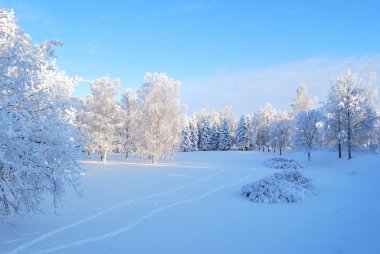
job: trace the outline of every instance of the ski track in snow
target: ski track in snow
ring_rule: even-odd
[[[15,239],[3,242],[7,244],[12,243],[18,242],[19,241],[24,239],[22,238],[19,238]]]
[[[76,222],[46,233],[30,241],[25,243],[10,251],[6,254],[16,254],[21,252],[37,243],[42,241],[50,237],[60,233],[66,230],[70,229],[87,222],[98,218],[99,217],[111,212],[122,207],[132,204],[136,202],[142,201],[161,196],[175,192],[206,181],[212,178],[225,172],[226,168],[223,168],[217,172],[199,180],[191,182],[181,186],[158,193],[145,196],[129,200],[110,207],[106,209],[95,214],[80,220]]]
[[[192,176],[181,174],[168,174],[169,176],[182,177],[191,178]]]
[[[92,243],[103,240],[120,235],[132,229],[157,214],[174,207],[186,204],[195,202],[201,200],[214,193],[219,191],[233,186],[245,180],[252,176],[254,170],[250,170],[252,171],[248,174],[231,183],[225,184],[206,192],[199,196],[192,198],[180,201],[178,201],[160,208],[155,209],[149,213],[145,215],[139,219],[128,225],[117,230],[101,235],[93,237],[83,239],[66,244],[61,245],[47,249],[38,251],[31,252],[30,254],[43,254],[50,253],[62,250],[87,244]]]

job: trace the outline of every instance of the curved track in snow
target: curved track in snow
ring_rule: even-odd
[[[66,249],[92,243],[114,237],[122,234],[132,229],[145,221],[155,215],[169,209],[182,205],[195,202],[201,200],[214,193],[219,191],[233,186],[240,183],[248,178],[253,174],[253,169],[251,172],[244,176],[230,183],[222,185],[218,187],[212,189],[196,197],[191,198],[171,203],[171,204],[155,209],[136,220],[125,226],[113,231],[98,236],[86,238],[69,243],[56,246],[51,248],[38,251],[30,252],[30,254],[43,254],[52,253]],[[220,174],[221,172],[217,173]]]
[[[60,233],[78,226],[85,223],[96,219],[113,211],[118,209],[132,204],[138,202],[143,201],[154,198],[173,193],[204,182],[208,181],[208,180],[221,174],[226,171],[226,167],[217,172],[201,179],[196,181],[191,182],[178,187],[174,188],[158,193],[152,194],[138,198],[132,199],[115,205],[101,211],[93,215],[89,216],[71,224],[64,226],[52,231],[45,233],[34,239],[25,243],[10,251],[5,254],[15,254],[22,253],[29,248],[34,245],[48,238],[56,235]],[[48,253],[46,252],[40,252],[43,253]],[[133,227],[137,225],[136,223]],[[40,253],[39,251],[35,253]]]

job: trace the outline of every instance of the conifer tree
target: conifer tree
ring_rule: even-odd
[[[232,141],[231,136],[229,123],[227,119],[225,118],[224,118],[219,128],[219,140],[218,149],[221,150],[229,150],[231,146]]]
[[[199,134],[197,126],[196,120],[193,116],[193,118],[189,120],[190,138],[191,147],[191,151],[197,151],[198,149],[198,140]]]
[[[184,152],[188,152],[192,151],[192,147],[191,132],[188,119],[186,120],[184,124],[184,126],[182,132],[182,137],[180,150]]]
[[[201,125],[200,138],[200,142],[199,149],[203,151],[211,150],[212,144],[212,126],[211,119],[210,115],[205,115],[203,118]]]

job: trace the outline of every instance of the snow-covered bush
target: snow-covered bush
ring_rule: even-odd
[[[283,171],[283,172],[272,175],[259,180],[251,184],[247,184],[242,187],[242,196],[246,197],[251,201],[257,203],[294,203],[299,201],[306,197],[310,196],[313,192],[313,186],[311,180],[307,178],[297,171]]]
[[[303,168],[303,165],[300,163],[292,159],[278,158],[273,158],[266,160],[264,163],[264,165],[271,168],[280,169],[296,169]]]

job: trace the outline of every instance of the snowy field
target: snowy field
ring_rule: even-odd
[[[93,160],[81,161],[88,174],[82,178],[83,197],[79,197],[71,191],[67,191],[64,204],[56,216],[50,205],[46,207],[43,214],[28,216],[13,225],[0,225],[0,253],[174,253],[305,253],[380,253],[380,155],[355,153],[352,161],[335,159],[336,153],[312,153],[313,162],[306,162],[306,155],[299,153],[286,154],[285,157],[299,160],[305,167],[299,170],[313,181],[317,194],[295,204],[255,204],[240,196],[241,186],[278,171],[264,166],[264,161],[275,156],[267,153],[230,151],[226,152],[206,152],[180,153],[175,161],[162,161],[154,165],[135,158],[125,162],[122,155],[114,155],[106,165]]]

